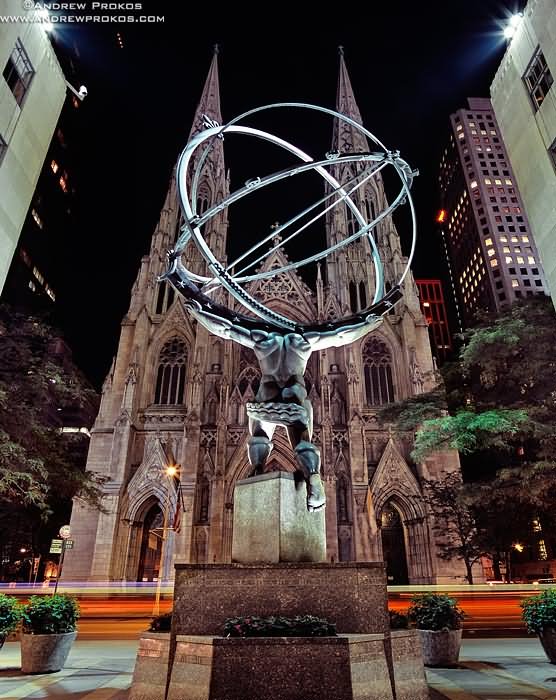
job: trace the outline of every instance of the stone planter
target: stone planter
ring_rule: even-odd
[[[140,638],[133,678],[129,694],[129,700],[164,700],[166,691],[168,671],[170,640],[170,633],[161,633],[143,632]]]
[[[423,661],[426,666],[455,666],[458,662],[461,643],[462,629],[454,630],[445,630],[435,631],[418,629],[421,641],[423,654]]]
[[[542,630],[538,635],[543,648],[551,664],[556,664],[556,627],[550,627]]]
[[[30,674],[55,672],[62,669],[67,659],[73,642],[76,638],[78,632],[71,632],[60,634],[21,634],[21,654],[22,662],[21,669],[23,673]]]

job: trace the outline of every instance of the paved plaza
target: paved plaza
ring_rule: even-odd
[[[536,639],[503,639],[464,639],[459,668],[426,670],[433,700],[556,700],[556,667],[548,663],[540,645]],[[72,700],[125,700],[132,677],[137,641],[79,641],[75,644],[65,668],[58,673],[33,676],[23,675],[20,671],[19,642],[8,642],[0,652],[0,699],[7,700],[37,699],[42,698]],[[300,700],[304,697],[300,688]]]

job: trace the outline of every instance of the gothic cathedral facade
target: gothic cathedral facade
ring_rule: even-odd
[[[148,255],[143,257],[122,327],[117,355],[104,384],[100,409],[92,432],[87,468],[105,476],[104,513],[75,502],[70,526],[77,546],[65,554],[64,579],[145,581],[173,578],[173,562],[212,563],[230,561],[235,482],[248,474],[246,401],[253,400],[261,373],[251,351],[215,337],[192,321],[171,288],[156,281],[166,267],[165,252],[172,247],[181,223],[176,183],[173,176]],[[404,297],[377,331],[350,346],[321,351],[311,357],[305,378],[315,414],[314,440],[321,452],[323,478],[326,490],[327,555],[329,562],[386,560],[389,583],[427,584],[463,580],[462,565],[439,558],[432,519],[422,498],[422,481],[459,469],[458,453],[447,451],[416,465],[410,460],[413,434],[400,434],[378,421],[377,410],[384,405],[433,389],[437,382],[426,323],[420,310],[415,283],[410,273],[404,283]],[[293,270],[256,283],[256,293],[267,305],[303,322],[344,316],[366,306],[372,294],[369,255],[357,242],[328,258],[313,292]],[[228,193],[229,183],[222,143],[210,155],[199,190],[201,212]],[[391,218],[380,223],[378,233],[387,287],[398,280],[406,262]],[[192,134],[203,128],[203,114],[221,124],[217,57],[215,53],[194,120]],[[362,122],[344,60],[341,55],[336,110]],[[345,123],[336,125],[332,144],[334,151],[369,150],[361,135]],[[292,454],[284,431],[277,430],[268,469],[293,470]],[[359,194],[361,210],[371,216],[387,204],[380,179]],[[338,206],[326,222],[326,236],[330,243],[347,234],[354,222]],[[229,223],[222,212],[206,234],[216,257],[224,255]],[[203,264],[193,248],[186,253],[190,270]],[[270,268],[284,261],[279,249],[263,263]],[[167,465],[179,465],[179,479],[167,476]],[[343,182],[350,173],[333,173]]]

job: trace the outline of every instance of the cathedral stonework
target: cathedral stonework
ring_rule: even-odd
[[[155,281],[166,269],[166,250],[171,249],[180,228],[180,212],[174,174],[147,256],[143,257],[122,328],[117,354],[103,387],[100,410],[92,432],[87,468],[106,477],[103,512],[75,503],[70,525],[77,546],[65,554],[64,579],[148,581],[173,578],[174,562],[209,563],[230,562],[235,483],[250,473],[246,447],[248,434],[245,404],[255,399],[261,374],[252,350],[214,336],[191,318],[169,285]],[[385,405],[433,389],[437,382],[425,319],[421,313],[414,279],[410,273],[403,284],[403,300],[387,315],[378,330],[351,345],[313,353],[305,374],[308,396],[314,408],[314,442],[320,450],[326,497],[327,557],[330,562],[386,560],[390,583],[441,583],[464,579],[462,562],[442,560],[437,553],[434,524],[423,499],[421,482],[460,469],[457,452],[445,451],[415,465],[410,458],[413,434],[396,432],[379,421],[376,413]],[[366,307],[373,296],[371,257],[358,240],[327,258],[313,292],[293,270],[255,283],[251,291],[271,308],[301,323],[343,317]],[[222,141],[212,151],[199,186],[201,213],[229,191]],[[399,277],[406,263],[393,221],[388,216],[377,225],[378,248],[382,251],[387,291]],[[221,123],[217,61],[215,53],[193,123],[192,134],[202,129],[207,117]],[[357,191],[357,205],[369,217],[388,206],[380,179]],[[342,55],[336,110],[362,122]],[[277,429],[266,470],[295,471],[285,431]],[[351,213],[337,206],[325,221],[328,244],[352,233]],[[331,148],[338,151],[369,150],[358,131],[343,123],[337,125]],[[224,212],[212,224],[205,238],[217,257],[224,258],[229,225]],[[186,250],[187,268],[201,271],[204,264],[193,245]],[[286,256],[279,248],[263,263],[266,269],[283,266]],[[354,176],[348,169],[333,174],[340,182]],[[179,478],[167,476],[167,465],[179,465]]]

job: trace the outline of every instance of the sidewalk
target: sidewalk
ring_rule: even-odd
[[[456,669],[427,669],[427,676],[431,690],[431,700],[556,700],[556,667],[548,663],[539,643],[535,638],[519,639],[490,639],[464,640],[460,660],[460,667]],[[19,642],[6,643],[0,653],[0,699],[5,700],[37,700],[41,698],[73,700],[125,700],[132,676],[137,645],[136,641],[79,641],[75,643],[65,668],[58,673],[35,676],[24,676],[20,670]],[[300,688],[300,700],[304,697]]]
[[[110,641],[79,641],[74,644],[65,668],[58,673],[39,675],[23,675],[20,670],[20,654],[18,641],[6,643],[0,653],[0,699],[11,700],[48,698],[52,700],[62,697],[66,700],[125,700],[131,682],[137,646],[137,641]]]

